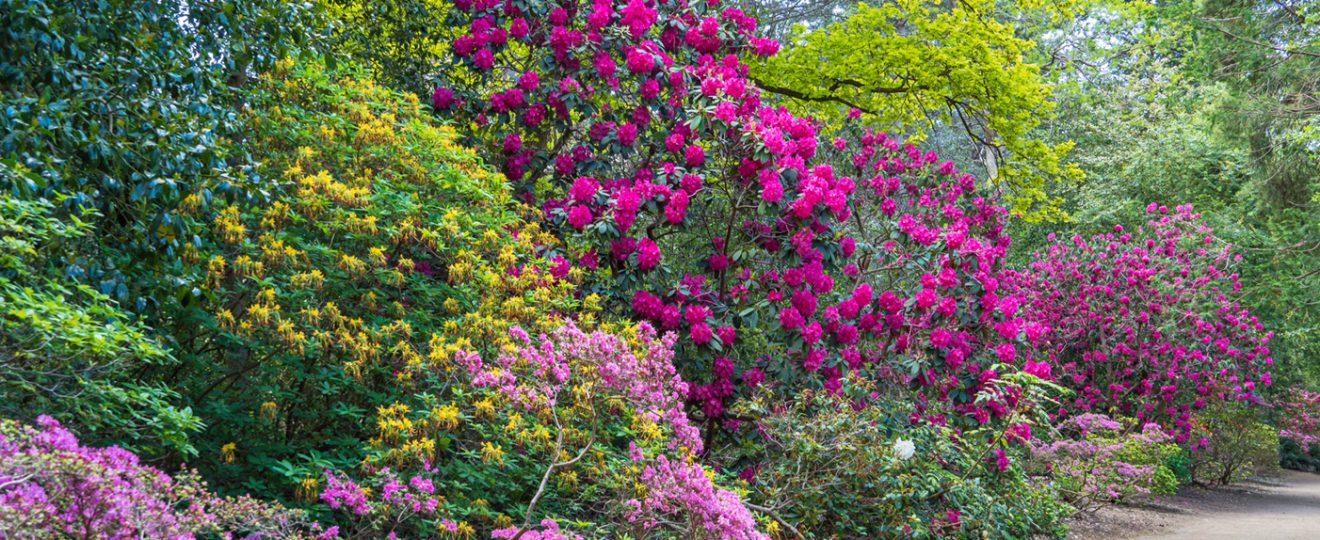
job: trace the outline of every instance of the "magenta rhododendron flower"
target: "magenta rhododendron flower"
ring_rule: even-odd
[[[575,205],[569,208],[567,219],[568,224],[576,229],[582,229],[592,222],[593,216],[589,208],[584,205]]]
[[[1047,380],[1051,378],[1052,367],[1047,363],[1043,362],[1028,361],[1024,363],[1023,371],[1039,378]]]

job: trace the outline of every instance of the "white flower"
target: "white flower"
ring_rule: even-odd
[[[912,458],[915,452],[915,445],[911,440],[901,439],[897,439],[893,445],[893,450],[896,456],[901,460],[906,460]]]

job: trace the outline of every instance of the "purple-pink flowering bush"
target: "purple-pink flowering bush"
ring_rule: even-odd
[[[1276,394],[1271,401],[1277,420],[1280,425],[1280,438],[1290,440],[1304,451],[1314,446],[1320,446],[1320,392],[1313,392],[1301,387],[1294,386]]]
[[[1172,494],[1178,486],[1178,480],[1167,464],[1172,457],[1182,451],[1171,436],[1156,423],[1146,423],[1138,428],[1134,422],[1117,420],[1098,413],[1083,413],[1066,419],[1058,426],[1059,436],[1052,440],[1031,439],[1030,444],[1032,463],[1044,469],[1066,500],[1079,510],[1092,511],[1106,504],[1118,503],[1134,495],[1151,493]]]
[[[1009,290],[1022,297],[1026,316],[1049,327],[1046,346],[1056,381],[1076,391],[1056,412],[1062,414],[1113,409],[1144,422],[1158,422],[1181,443],[1190,442],[1193,412],[1217,401],[1258,403],[1261,390],[1271,384],[1269,340],[1272,334],[1236,300],[1241,284],[1233,267],[1241,260],[1187,205],[1171,210],[1151,203],[1148,222],[1131,232],[1118,225],[1112,233],[1057,242],[1038,254],[1027,268],[1010,274]]]
[[[846,373],[863,369],[933,389],[931,399],[957,399],[973,394],[995,376],[994,363],[1023,364],[1040,333],[1017,313],[1018,302],[999,289],[1005,210],[948,162],[890,137],[852,127],[833,144],[822,144],[818,123],[764,103],[741,57],[774,54],[777,44],[754,35],[756,19],[718,2],[602,0],[570,5],[542,0],[518,3],[473,0],[456,3],[447,21],[454,54],[442,59],[444,79],[432,94],[435,111],[465,129],[467,137],[511,178],[518,196],[541,210],[541,218],[566,241],[562,252],[547,253],[597,276],[590,289],[607,295],[609,305],[632,307],[621,313],[680,334],[681,369],[691,383],[687,398],[707,427],[742,425],[723,414],[728,399],[761,383],[822,386],[837,392]],[[965,403],[958,412],[984,423],[1013,405]]]
[[[516,407],[551,417],[559,432],[545,477],[574,465],[596,444],[599,430],[593,409],[587,440],[575,453],[566,448],[561,411],[594,406],[597,399],[627,407],[639,432],[654,434],[628,442],[629,469],[639,472],[634,480],[644,487],[642,496],[623,500],[624,528],[639,537],[665,523],[683,523],[691,535],[736,540],[767,538],[757,530],[757,522],[735,493],[715,486],[695,458],[702,450],[702,441],[682,407],[686,388],[672,364],[675,335],[671,333],[659,338],[649,324],[640,323],[630,340],[606,332],[585,333],[570,322],[551,333],[534,340],[517,326],[509,332],[519,348],[500,356],[472,378],[474,387],[494,387]],[[537,498],[532,499],[522,528],[531,527]],[[657,427],[667,435],[656,436]],[[577,454],[569,460],[558,457]]]
[[[35,427],[0,419],[0,537],[11,538],[61,537],[119,539],[142,538],[166,538],[179,539],[226,534],[272,538],[307,538],[320,529],[301,512],[245,497],[224,499],[210,492],[194,472],[185,471],[173,476],[141,463],[136,455],[117,447],[95,448],[82,446],[76,437],[51,417],[40,416]]]
[[[457,349],[452,355],[455,396],[467,395],[473,409],[441,407],[413,410],[398,404],[381,417],[382,439],[400,438],[398,432],[407,431],[408,445],[425,446],[434,432],[447,444],[419,462],[387,463],[389,453],[363,467],[370,480],[361,483],[327,470],[319,499],[335,513],[337,532],[350,538],[397,533],[407,536],[454,535],[455,531],[490,532],[494,538],[574,538],[576,534],[614,536],[626,533],[640,539],[678,526],[685,536],[761,540],[757,518],[733,491],[720,487],[697,460],[704,446],[700,431],[691,423],[683,404],[688,391],[673,364],[675,332],[660,336],[647,322],[612,331],[585,331],[570,321],[552,331],[534,337],[518,326],[511,327],[500,351],[485,358],[475,352]],[[489,483],[500,492],[480,497],[482,501],[451,499],[443,506],[438,503],[441,488],[459,483]],[[576,517],[569,510],[585,504],[594,509],[594,529],[585,532],[560,529]],[[593,485],[591,492],[578,490],[586,481]]]

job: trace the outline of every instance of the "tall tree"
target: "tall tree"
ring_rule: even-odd
[[[1015,212],[1032,221],[1061,219],[1060,199],[1050,194],[1050,184],[1080,181],[1081,171],[1063,158],[1073,145],[1067,142],[1048,144],[1033,132],[1053,109],[1050,86],[1042,78],[1038,66],[1026,60],[1033,43],[1018,36],[1014,21],[1028,17],[1066,18],[1075,15],[1081,3],[1071,1],[1040,9],[1027,2],[912,0],[893,0],[874,5],[858,4],[846,19],[819,27],[801,25],[787,38],[785,51],[755,67],[753,74],[762,87],[786,99],[792,107],[824,119],[835,119],[855,108],[872,121],[919,139],[937,130],[958,129],[970,140],[989,179],[1006,190]]]

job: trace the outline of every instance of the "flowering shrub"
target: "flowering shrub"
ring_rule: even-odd
[[[995,429],[959,430],[922,419],[902,396],[872,400],[867,404],[828,392],[807,392],[787,404],[768,404],[763,400],[741,404],[734,409],[744,413],[743,407],[762,407],[763,454],[744,463],[740,476],[748,483],[754,504],[780,519],[769,524],[781,537],[916,538],[1023,537],[1060,534],[1066,511],[1051,486],[1032,481],[1015,459],[1025,453],[1021,433],[1030,433],[1034,419],[1022,409],[1010,415],[1014,422]]]
[[[1301,470],[1315,470],[1316,464],[1320,462],[1320,393],[1312,392],[1303,388],[1294,386],[1274,395],[1272,401],[1274,408],[1274,419],[1279,425],[1281,463],[1283,467]]]
[[[998,271],[1008,240],[1002,233],[1005,211],[991,198],[978,196],[971,178],[929,153],[853,126],[829,144],[821,144],[816,123],[763,104],[738,55],[773,55],[778,45],[753,35],[755,20],[738,10],[707,2],[599,1],[576,8],[541,1],[517,5],[486,1],[458,2],[449,19],[453,50],[431,102],[439,114],[467,127],[466,135],[512,179],[519,196],[543,210],[541,218],[565,240],[565,252],[549,249],[544,256],[595,272],[591,287],[615,303],[628,302],[633,316],[687,336],[680,343],[685,373],[693,382],[689,397],[708,420],[722,419],[728,398],[762,382],[815,380],[834,391],[845,373],[873,365],[886,376],[898,366],[898,379],[936,387],[934,398],[965,399],[994,375],[984,371],[994,362],[1022,363],[1029,358],[1025,340],[1040,334],[1016,313],[1018,301],[1000,298]],[[968,405],[960,412],[984,421],[1006,407]]]
[[[1090,511],[1106,504],[1117,503],[1134,495],[1148,493],[1173,494],[1178,486],[1176,475],[1166,464],[1182,450],[1173,442],[1173,437],[1156,424],[1148,423],[1137,429],[1133,422],[1116,420],[1102,414],[1086,413],[1067,418],[1058,427],[1060,437],[1047,441],[1035,438],[1031,442],[1031,459],[1043,466],[1064,498],[1079,510]]]
[[[436,369],[456,350],[496,348],[494,338],[515,322],[539,327],[544,314],[560,308],[591,316],[570,293],[572,276],[555,277],[548,264],[532,258],[533,245],[553,241],[534,227],[523,227],[501,176],[485,168],[472,152],[455,145],[455,134],[421,114],[416,101],[366,81],[351,66],[330,71],[314,62],[282,62],[261,79],[246,121],[254,128],[248,141],[269,182],[270,200],[262,205],[217,200],[204,206],[205,192],[186,196],[184,210],[211,225],[200,246],[182,254],[207,285],[175,319],[160,321],[176,338],[175,353],[185,365],[174,381],[208,425],[199,465],[229,486],[240,484],[261,495],[312,498],[303,481],[320,481],[323,469],[352,469],[367,455],[375,412],[431,387]],[[417,441],[405,451],[418,455],[433,453],[434,441]]]
[[[67,537],[121,539],[136,538],[193,538],[199,535],[233,534],[285,538],[307,538],[319,528],[300,512],[245,497],[222,498],[210,493],[194,472],[184,471],[173,478],[154,468],[140,464],[137,456],[118,447],[94,448],[81,445],[75,436],[50,417],[40,416],[35,427],[0,419],[0,537]]]
[[[1023,315],[1020,297],[1003,287],[1003,257],[1011,241],[1004,231],[1005,209],[977,190],[973,178],[937,156],[850,122],[828,150],[831,161],[849,164],[835,169],[858,179],[859,186],[851,201],[852,219],[839,222],[841,250],[852,257],[839,276],[844,293],[839,301],[822,309],[833,347],[851,370],[868,365],[879,378],[910,382],[922,387],[926,398],[952,402],[956,411],[981,423],[1006,415],[1017,403],[1017,389],[980,402],[971,399],[996,379],[995,364],[1019,365],[1032,375],[1050,380],[1050,365],[1032,360],[1034,349],[1041,344],[1048,327]],[[837,388],[838,369],[832,370],[826,388]]]
[[[394,454],[384,448],[366,464],[373,489],[365,490],[339,474],[329,473],[319,499],[350,519],[339,520],[340,531],[352,537],[398,532],[419,535],[468,535],[476,528],[490,527],[494,538],[566,538],[577,533],[560,529],[562,520],[582,525],[573,519],[584,505],[590,505],[593,530],[580,532],[608,536],[628,533],[637,538],[648,537],[675,526],[684,528],[683,537],[763,538],[756,519],[731,490],[719,488],[695,458],[704,445],[682,406],[686,388],[672,365],[674,333],[659,338],[648,324],[618,333],[586,332],[571,323],[534,339],[517,325],[510,330],[510,347],[488,360],[471,351],[457,351],[450,366],[463,383],[445,392],[455,402],[415,413],[399,405],[388,419],[383,414],[380,439],[396,448],[399,441],[430,437],[446,441],[446,446],[420,461],[387,463]],[[436,505],[439,487],[447,488],[444,508]]]
[[[1300,387],[1290,387],[1275,396],[1272,402],[1275,408],[1275,414],[1281,426],[1280,437],[1294,441],[1300,447],[1307,448],[1320,442],[1320,393],[1310,391]]]
[[[1028,318],[1044,322],[1050,329],[1048,350],[1056,379],[1077,392],[1073,399],[1059,407],[1060,414],[1114,409],[1144,422],[1158,422],[1183,443],[1191,438],[1193,412],[1217,401],[1258,402],[1260,390],[1271,383],[1268,341],[1272,335],[1233,298],[1241,285],[1232,267],[1241,257],[1233,254],[1230,246],[1217,243],[1213,233],[1187,205],[1171,210],[1152,203],[1147,209],[1152,219],[1132,233],[1117,225],[1113,233],[1052,244],[1024,270],[1012,273],[1011,290],[1023,297]]]

